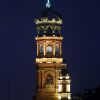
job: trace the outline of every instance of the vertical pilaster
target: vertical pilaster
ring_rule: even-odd
[[[53,41],[53,55],[55,58],[55,41]]]
[[[62,42],[60,40],[60,58],[62,55]]]
[[[39,57],[39,42],[37,40],[37,57]]]
[[[44,58],[46,55],[46,42],[45,41],[43,42],[44,48]]]
[[[44,76],[44,70],[42,70],[42,80],[41,78],[42,82],[42,93],[44,90],[43,91],[44,88],[44,81],[45,83]]]
[[[38,75],[37,85],[38,83],[38,92],[40,92],[41,88],[41,70],[37,70],[38,74],[37,77]]]

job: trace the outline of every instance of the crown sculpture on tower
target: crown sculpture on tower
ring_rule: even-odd
[[[69,75],[68,72],[67,64],[64,61],[62,55],[62,42],[63,38],[61,34],[61,26],[63,22],[62,19],[61,15],[57,12],[52,9],[51,5],[50,0],[47,0],[46,7],[46,9],[41,13],[43,14],[39,15],[36,19],[34,19],[37,29],[37,35],[35,39],[36,41],[37,47],[37,51],[36,64],[36,85],[37,85],[36,89],[36,93],[33,99],[34,100],[67,100],[71,100],[70,84],[71,80]]]

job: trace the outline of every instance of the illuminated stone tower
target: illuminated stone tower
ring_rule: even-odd
[[[66,98],[66,100],[69,99],[67,100],[71,99],[70,96],[70,78],[68,74],[69,73],[63,74],[62,73],[62,69],[67,70],[63,68],[65,68],[65,64],[63,64],[62,49],[62,41],[63,37],[61,35],[61,31],[62,19],[60,14],[52,9],[49,0],[48,0],[46,4],[46,8],[39,17],[35,19],[35,23],[37,27],[37,37],[34,39],[36,39],[37,47],[37,56],[36,61],[37,85],[37,91],[35,100],[61,100],[62,98]]]

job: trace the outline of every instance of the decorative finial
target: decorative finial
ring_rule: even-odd
[[[46,7],[46,8],[50,8],[51,6],[50,0],[47,0]]]

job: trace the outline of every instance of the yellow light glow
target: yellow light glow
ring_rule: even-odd
[[[70,84],[67,84],[66,89],[67,87],[67,92],[70,92]]]
[[[61,95],[60,96],[59,94],[58,99],[61,100]]]
[[[58,63],[62,63],[63,62],[63,58],[36,58],[36,63],[45,63],[43,62],[47,63],[51,63],[55,62]]]
[[[60,75],[60,79],[63,79],[62,75],[61,77]]]
[[[71,94],[68,94],[68,100],[71,100]]]
[[[62,37],[53,37],[55,36],[51,37],[43,36],[45,37],[37,37],[34,39],[39,40],[62,40],[64,38]]]
[[[62,19],[59,19],[57,20],[53,18],[50,20],[47,18],[42,18],[39,20],[40,19],[36,19],[34,20],[37,25],[40,24],[44,23],[45,24],[46,23],[51,24],[55,23],[58,24],[62,24],[63,23]]]
[[[62,92],[62,84],[58,84],[58,92]]]
[[[66,76],[66,79],[69,79],[69,76]]]

